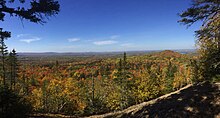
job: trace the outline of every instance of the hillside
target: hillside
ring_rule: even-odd
[[[152,55],[159,57],[164,57],[162,58],[166,57],[179,58],[183,56],[183,55],[178,52],[177,52],[170,50],[163,50],[165,51],[158,52]]]
[[[130,107],[122,111],[121,111],[99,115],[90,116],[89,118],[105,118],[118,117],[131,118],[152,117],[207,117],[209,118],[220,117],[220,83],[213,84],[207,83],[209,82],[205,82],[195,85],[189,85],[177,91],[162,96],[156,99],[136,105]]]

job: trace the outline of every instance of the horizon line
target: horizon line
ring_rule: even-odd
[[[153,50],[155,49],[143,50],[136,50],[122,51],[85,51],[79,52],[81,51],[77,52],[61,52],[57,51],[57,52],[56,51],[52,51],[38,52],[33,51],[31,52],[21,52],[17,51],[17,53],[112,53],[123,52],[139,52],[154,51],[162,51],[169,50],[174,51],[189,50],[198,50],[195,48],[191,48],[193,49],[157,49]]]

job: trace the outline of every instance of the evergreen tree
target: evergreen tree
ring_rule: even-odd
[[[123,59],[120,58],[120,59],[118,63],[118,68],[116,74],[115,72],[115,76],[116,78],[114,79],[117,85],[119,86],[120,90],[120,95],[121,93],[120,98],[121,96],[120,100],[121,99],[120,109],[123,109],[127,107],[130,101],[130,96],[129,92],[131,91],[131,83],[128,79],[130,78],[131,74],[132,73],[129,73],[127,66],[127,59],[126,52],[124,52],[123,57]]]
[[[123,58],[123,62],[124,70],[126,68],[127,62],[127,56],[125,51],[124,53]]]
[[[11,89],[15,87],[16,79],[18,75],[18,65],[17,54],[14,48],[9,54],[8,61],[10,76],[10,87]]]
[[[21,19],[25,19],[30,21],[31,22],[38,23],[42,23],[40,24],[47,22],[43,19],[46,18],[48,19],[51,16],[58,14],[60,6],[58,2],[59,1],[51,0],[32,0],[28,3],[30,3],[30,7],[24,7],[24,5],[14,4],[15,0],[0,0],[0,20],[3,21],[4,21],[5,15],[8,14],[11,16],[16,16],[20,18]],[[25,4],[26,0],[20,0],[18,1],[22,4]],[[10,6],[15,6],[14,8]]]
[[[200,59],[201,63],[201,67],[200,69],[202,73],[202,77],[209,80],[213,77],[219,76],[220,68],[220,17],[220,1],[218,0],[194,0],[191,8],[189,8],[181,14],[179,15],[183,18],[178,22],[180,22],[186,25],[190,26],[194,23],[200,20],[203,22],[202,27],[198,30],[196,32],[197,39],[197,43],[199,46]]]
[[[1,71],[0,75],[1,73],[1,77],[3,80],[2,79],[4,88],[8,85],[6,85],[6,75],[7,71],[6,70],[6,57],[8,53],[8,51],[4,41],[6,41],[4,40],[10,37],[10,33],[5,31],[3,33],[2,28],[0,28],[0,50],[1,64]]]

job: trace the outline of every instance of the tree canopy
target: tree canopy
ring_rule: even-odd
[[[193,0],[193,2],[192,7],[188,8],[187,10],[180,14],[180,16],[183,18],[178,22],[181,22],[187,25],[190,25],[200,20],[204,20],[203,25],[206,25],[204,24],[208,22],[213,18],[217,16],[215,15],[218,15],[220,8],[220,1],[218,0]]]
[[[30,6],[29,8],[25,8],[22,4],[25,4],[26,1],[24,0],[19,0],[20,3],[21,4],[13,8],[9,5],[13,3],[17,0],[0,0],[0,20],[4,21],[5,15],[8,14],[12,16],[16,16],[22,18],[20,19],[25,19],[35,23],[42,23],[40,24],[47,22],[43,19],[46,17],[47,18],[53,15],[58,14],[60,6],[58,2],[59,1],[49,0],[34,0],[30,1]]]
[[[201,62],[201,70],[203,78],[207,78],[205,79],[211,78],[215,76],[219,76],[220,68],[220,56],[219,58],[220,52],[220,1],[218,0],[193,0],[193,2],[192,6],[182,13],[180,15],[182,18],[179,22],[184,24],[190,26],[194,23],[200,21],[202,21],[202,26],[199,30],[195,31],[198,39],[197,38],[197,43],[199,47],[200,58]]]

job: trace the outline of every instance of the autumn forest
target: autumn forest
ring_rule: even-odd
[[[16,68],[11,70],[9,65],[9,70],[6,69],[10,76],[6,79],[5,84],[14,91],[23,97],[28,106],[32,108],[33,112],[42,113],[53,113],[77,115],[87,115],[104,113],[123,109],[129,106],[149,100],[173,91],[193,82],[198,81],[196,75],[193,73],[198,73],[196,67],[196,56],[188,55],[167,50],[165,51],[133,56],[129,56],[125,53],[114,57],[103,57],[101,56],[97,57],[93,56],[89,57],[52,57],[44,57],[40,62],[32,59],[37,59],[32,57],[20,56],[16,60]],[[16,76],[14,73],[16,70]]]
[[[199,30],[195,30],[196,44],[196,49],[191,50],[183,53],[179,50],[172,50],[162,49],[147,51],[128,51],[104,52],[100,53],[96,52],[80,53],[57,53],[53,52],[49,53],[23,53],[7,47],[7,41],[11,38],[13,33],[4,28],[0,28],[0,118],[7,118],[42,117],[83,117],[112,112],[120,111],[135,105],[151,100],[178,90],[188,85],[195,86],[204,83],[215,83],[220,82],[220,40],[220,0],[194,0],[192,6],[178,15],[179,19],[177,24],[182,24],[188,27],[198,22],[202,24]],[[41,25],[45,24],[49,18],[60,13],[60,1],[52,0],[33,0],[29,1],[21,0],[0,0],[0,20],[2,24],[8,19],[7,14],[11,17],[17,17],[23,22],[23,20]],[[117,39],[120,35],[115,35],[104,41],[95,41],[91,47],[95,45],[101,50],[103,45],[119,45],[120,41]],[[41,41],[41,38],[32,36],[19,41],[26,42],[28,47],[34,41]],[[79,38],[71,38],[68,43],[76,43],[82,40]],[[121,44],[122,47],[135,48],[131,43]],[[29,7],[25,6],[24,3],[30,3]],[[22,6],[15,7],[18,3]],[[23,34],[17,38],[27,35]],[[91,40],[86,40],[87,44]],[[112,48],[111,46],[106,48]]]

